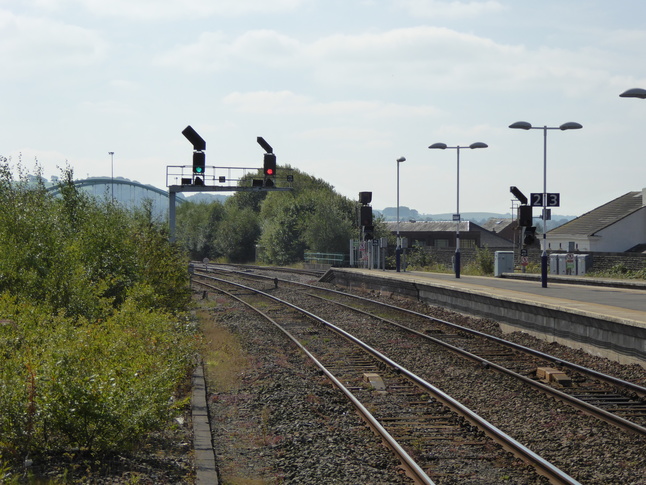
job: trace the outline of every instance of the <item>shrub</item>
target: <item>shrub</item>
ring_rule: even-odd
[[[29,185],[25,176],[17,181],[12,179],[7,160],[0,158],[0,410],[0,464],[43,452],[76,448],[97,451],[121,450],[165,422],[171,412],[173,392],[185,381],[195,355],[194,333],[185,316],[190,298],[186,256],[168,241],[165,228],[152,219],[149,207],[136,212],[127,211],[115,204],[90,198],[77,190],[68,171],[61,186],[61,197],[54,197],[41,185]]]
[[[18,302],[5,294],[0,297],[0,314],[4,316],[0,324],[0,405],[3,410],[0,420],[0,453],[8,458],[36,452],[65,449],[71,447],[99,451],[115,450],[136,442],[147,432],[157,428],[168,419],[172,406],[173,393],[190,368],[195,347],[191,327],[177,323],[177,318],[156,312],[141,312],[129,301],[109,319],[100,323],[73,321],[66,317],[52,315],[34,306]]]
[[[494,257],[490,250],[486,247],[482,249],[477,247],[475,249],[475,259],[465,266],[464,270],[465,274],[485,276],[492,275],[494,272]]]

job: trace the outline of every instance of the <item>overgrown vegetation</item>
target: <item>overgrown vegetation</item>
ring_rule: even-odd
[[[224,260],[232,262],[245,262],[256,261],[270,264],[287,265],[302,261],[306,250],[325,253],[347,253],[348,240],[358,238],[359,230],[357,223],[357,203],[336,193],[328,183],[290,167],[279,167],[279,172],[289,170],[294,178],[291,191],[269,192],[265,191],[237,192],[222,203],[200,204],[184,203],[177,210],[177,229],[178,239],[195,261],[206,257],[212,260]],[[241,184],[251,185],[247,179],[255,176],[249,175]],[[280,178],[276,183],[279,188],[283,182]]]
[[[434,260],[431,253],[423,247],[419,245],[414,245],[413,248],[409,249],[406,255],[408,270],[415,271],[423,271],[443,273],[450,273],[454,271],[453,268]],[[466,275],[483,276],[491,276],[494,272],[494,256],[488,247],[482,248],[475,247],[475,257],[461,268],[461,273]]]
[[[15,180],[8,160],[0,158],[0,410],[0,470],[13,463],[21,463],[28,457],[71,450],[84,450],[100,453],[126,449],[167,421],[176,405],[175,392],[185,378],[194,358],[195,335],[185,313],[190,299],[187,272],[187,259],[182,252],[168,242],[167,233],[146,208],[136,213],[87,197],[73,186],[71,169],[63,172],[60,197],[54,197],[42,185],[30,185],[20,166]]]
[[[475,258],[467,264],[463,270],[464,274],[480,276],[490,276],[494,274],[494,256],[488,247],[481,248],[475,247]]]
[[[646,268],[637,271],[628,269],[624,264],[620,263],[605,271],[590,271],[586,273],[586,277],[601,278],[630,279],[637,279],[646,280]]]

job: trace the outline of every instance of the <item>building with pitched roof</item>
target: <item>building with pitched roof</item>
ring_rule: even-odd
[[[552,230],[547,233],[548,249],[554,251],[605,252],[624,252],[634,250],[646,244],[646,187],[641,191],[629,192],[575,219]]]
[[[384,223],[391,233],[396,234],[399,226],[400,237],[407,237],[409,247],[416,245],[427,248],[442,250],[456,247],[456,237],[457,223],[452,221],[402,221],[398,223],[389,221]],[[487,248],[509,249],[513,248],[513,242],[470,221],[460,221],[460,246],[463,249]]]
[[[507,218],[489,218],[482,226],[484,229],[510,241],[513,241],[518,238],[519,228],[517,219]]]

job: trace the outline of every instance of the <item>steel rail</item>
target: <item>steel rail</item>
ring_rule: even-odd
[[[384,442],[398,458],[407,476],[417,484],[426,485],[436,485],[403,448],[356,397],[312,354],[290,333],[277,322],[264,312],[229,292],[202,282],[195,282],[225,294],[253,310],[275,326],[291,340],[347,398],[355,408],[360,416],[368,425]],[[217,280],[241,287],[275,300],[292,308],[302,313],[306,311],[258,290],[231,282],[213,278]]]
[[[480,337],[485,338],[500,344],[543,359],[552,361],[556,365],[560,365],[603,381],[609,384],[620,386],[633,392],[642,397],[646,397],[646,388],[635,383],[602,373],[556,357],[525,346],[466,327],[457,324],[433,317],[411,310],[380,302],[376,302],[367,298],[355,295],[303,283],[296,283],[285,280],[286,283],[291,283],[309,287],[313,289],[332,293],[378,305],[446,325],[458,330],[466,332]]]
[[[574,407],[587,414],[598,418],[622,429],[641,435],[646,436],[646,428],[619,416],[604,410],[552,387],[517,373],[505,367],[478,356],[466,350],[443,341],[439,339],[410,328],[404,325],[357,308],[316,295],[308,294],[310,296],[341,306],[345,308],[379,320],[402,329],[410,333],[431,341],[480,364],[485,367],[510,376]]]
[[[395,362],[386,356],[342,329],[310,312],[291,303],[259,290],[240,284],[209,276],[209,278],[239,287],[256,293],[287,306],[303,314],[324,325],[334,332],[359,346],[368,353],[400,374],[405,376],[417,385],[431,394],[439,401],[463,417],[508,451],[525,462],[534,466],[538,473],[548,478],[552,484],[573,485],[581,485],[579,482],[508,435],[447,394]]]
[[[320,291],[336,294],[346,297],[367,302],[374,305],[376,304],[381,306],[429,320],[484,338],[514,349],[552,362],[556,365],[561,365],[570,369],[595,378],[609,384],[621,387],[630,391],[643,398],[646,397],[646,387],[605,374],[556,357],[525,346],[466,327],[411,310],[381,302],[377,302],[364,297],[340,291],[321,287],[304,283],[278,279],[282,282],[297,285]],[[274,278],[262,275],[253,275],[254,277],[274,280]],[[240,274],[249,275],[249,273],[240,272]]]

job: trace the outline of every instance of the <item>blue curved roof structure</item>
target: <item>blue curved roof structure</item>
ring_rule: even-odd
[[[90,177],[90,178],[74,181],[74,185],[78,188],[93,196],[107,200],[112,199],[127,208],[134,208],[141,207],[144,201],[151,201],[154,216],[164,218],[168,215],[169,201],[169,195],[167,191],[158,188],[151,185],[145,184],[120,177],[113,178],[109,177]],[[58,184],[47,189],[54,194],[58,194],[60,192]],[[177,194],[177,202],[181,203],[187,200],[183,197]]]

